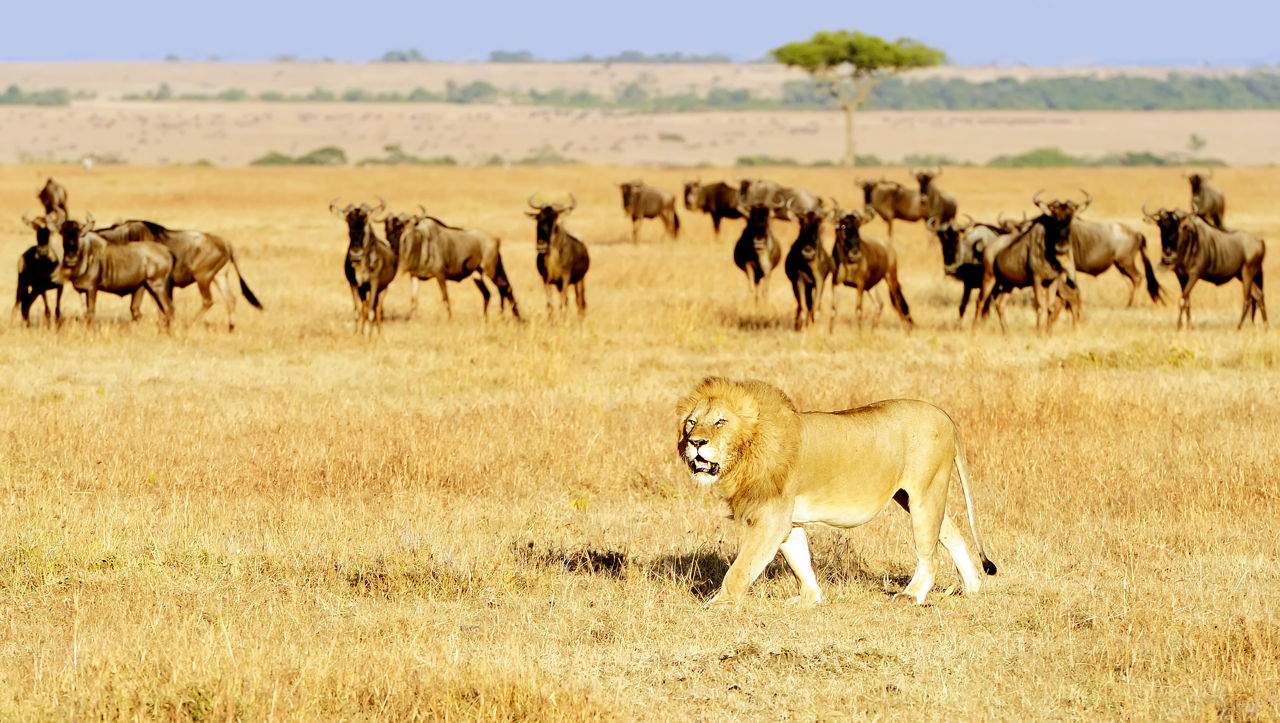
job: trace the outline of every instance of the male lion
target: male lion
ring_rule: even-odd
[[[964,451],[954,423],[944,411],[918,400],[888,400],[841,412],[798,412],[783,392],[767,383],[710,377],[702,381],[677,408],[681,424],[678,449],[695,482],[710,487],[727,501],[735,518],[746,524],[739,551],[711,605],[735,604],[780,549],[801,585],[800,595],[787,602],[814,605],[822,598],[812,566],[804,523],[819,523],[844,528],[862,525],[875,517],[893,500],[910,513],[917,559],[916,571],[904,591],[894,596],[923,604],[934,582],[933,555],[939,539],[956,563],[967,596],[978,593],[981,583],[964,540],[945,511],[952,464],[957,468],[968,511],[970,526],[986,574],[995,575],[997,568],[986,556],[977,528]]]

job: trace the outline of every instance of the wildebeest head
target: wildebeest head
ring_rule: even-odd
[[[1153,212],[1149,212],[1144,202],[1142,210],[1145,219],[1158,227],[1161,239],[1161,263],[1166,266],[1171,266],[1177,261],[1180,236],[1180,231],[1185,221],[1190,217],[1189,213],[1180,209],[1168,209],[1162,208]]]
[[[1033,197],[1033,202],[1042,212],[1042,216],[1036,220],[1045,230],[1046,242],[1054,247],[1054,253],[1058,256],[1069,252],[1069,244],[1071,224],[1075,217],[1089,207],[1093,199],[1092,195],[1082,189],[1085,199],[1082,204],[1071,200],[1053,200],[1046,202],[1039,200],[1043,191],[1037,192]]]
[[[22,221],[36,232],[37,246],[42,247],[48,246],[51,236],[51,232],[59,227],[62,219],[57,214],[53,213],[37,216],[33,218],[24,213],[22,217]]]
[[[700,180],[685,182],[683,186],[683,195],[684,205],[687,210],[694,211],[699,210],[700,200],[698,197],[701,186]]]
[[[95,223],[92,214],[88,214],[85,221],[81,222],[68,218],[62,221],[58,229],[62,239],[63,251],[63,257],[62,264],[64,268],[74,268],[79,265],[82,249],[81,241],[83,234],[93,230]]]
[[[419,205],[420,214],[416,215],[402,212],[398,213],[388,214],[383,218],[384,228],[386,239],[393,249],[399,249],[405,231],[419,220],[426,217],[426,209]]]
[[[914,174],[919,186],[919,191],[922,196],[928,193],[934,179],[941,175],[942,171],[941,166],[931,170],[917,170]]]
[[[67,205],[67,194],[65,188],[50,177],[37,195],[47,214],[52,212],[59,211],[65,216]]]
[[[862,240],[860,234],[860,227],[873,220],[873,214],[867,211],[849,211],[838,218],[835,229],[835,254],[843,264],[855,264],[861,262],[863,255]]]
[[[568,205],[553,203],[535,203],[536,192],[528,198],[528,205],[536,211],[525,213],[535,219],[536,231],[536,252],[541,255],[548,252],[555,231],[562,217],[571,212],[576,206],[576,198],[570,193]]]
[[[1212,176],[1212,170],[1208,175],[1197,172],[1190,173],[1185,176],[1189,182],[1192,194],[1197,194],[1201,192],[1202,187]]]
[[[621,193],[623,206],[627,209],[631,208],[634,200],[636,199],[644,185],[643,180],[629,180],[617,183]]]
[[[864,205],[871,205],[874,189],[883,181],[874,181],[860,180],[855,183],[862,189],[864,200]]]
[[[945,269],[959,268],[958,260],[962,236],[974,225],[973,219],[966,214],[967,223],[961,223],[954,219],[947,222],[940,222],[931,218],[926,220],[926,227],[936,236],[942,251]]]
[[[385,201],[379,197],[379,202],[376,207],[365,203],[359,204],[349,204],[343,208],[338,207],[336,198],[328,205],[331,212],[343,218],[348,228],[349,239],[348,256],[353,259],[359,256],[359,249],[363,249],[366,234],[370,229],[370,224],[384,220],[376,216],[386,209]]]

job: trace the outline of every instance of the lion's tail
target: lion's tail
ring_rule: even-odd
[[[971,532],[981,560],[984,573],[988,575],[996,575],[997,567],[988,557],[985,552],[985,548],[977,527],[974,501],[970,483],[970,477],[967,465],[964,446],[957,431],[955,438],[956,452],[954,459],[966,505]]]

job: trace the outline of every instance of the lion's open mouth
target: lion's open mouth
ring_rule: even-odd
[[[688,462],[691,472],[695,474],[707,474],[711,476],[718,476],[720,469],[720,463],[708,461],[696,456]]]

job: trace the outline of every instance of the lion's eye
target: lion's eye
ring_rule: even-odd
[[[695,422],[694,418],[688,418],[685,422],[685,429],[688,430],[694,426]]]
[[[718,428],[723,427],[727,420],[726,420],[722,418],[722,419],[717,420],[714,424],[714,426]]]

